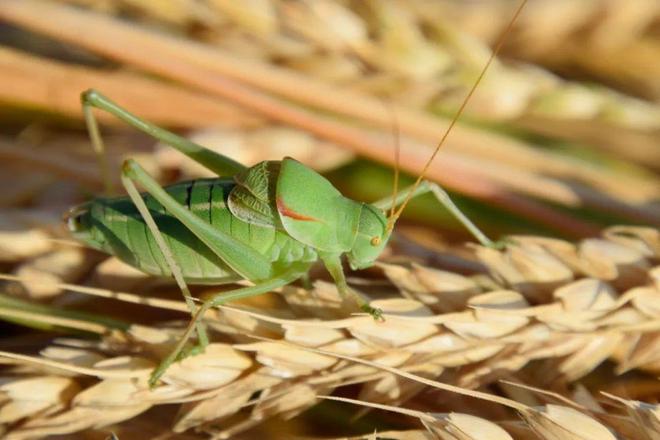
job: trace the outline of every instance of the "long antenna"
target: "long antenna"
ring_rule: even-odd
[[[412,198],[415,191],[421,183],[434,159],[466,107],[477,87],[482,80],[485,74],[502,47],[506,37],[512,28],[515,21],[516,21],[527,1],[523,0],[505,29],[500,36],[495,48],[492,52],[487,62],[456,113],[435,149],[433,153],[425,165],[415,183],[402,204],[398,210],[392,214],[392,219],[387,222],[393,225],[401,214],[406,206]]]
[[[394,140],[394,157],[395,163],[394,170],[392,196],[392,203],[388,217],[387,230],[393,230],[396,207],[396,201],[398,194],[400,175],[400,127],[396,113],[391,102],[384,97],[378,96],[387,111],[391,121],[392,133]],[[357,62],[363,74],[368,71],[368,66],[361,56],[359,51],[348,41],[342,40],[342,37],[331,28],[329,28],[330,33],[334,34],[338,41],[343,41],[346,46],[355,56]],[[303,3],[321,22],[324,18],[317,14],[316,10],[310,5],[308,1],[303,1]]]
[[[388,230],[391,230],[394,224],[390,225],[391,219],[394,219],[396,208],[396,200],[398,193],[400,170],[400,126],[395,112],[390,105],[385,104],[390,113],[392,121],[392,134],[395,140],[394,151],[394,158],[395,160],[393,182],[392,199],[392,203],[388,219]]]

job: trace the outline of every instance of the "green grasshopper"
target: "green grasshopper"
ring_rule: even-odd
[[[191,322],[174,348],[152,373],[148,383],[153,387],[172,363],[186,356],[203,350],[209,341],[202,318],[209,309],[231,301],[263,294],[305,277],[314,263],[321,260],[333,279],[342,297],[353,296],[362,309],[379,320],[383,314],[348,286],[342,266],[343,255],[353,270],[371,267],[387,245],[396,222],[411,198],[430,192],[485,246],[496,246],[459,210],[440,186],[423,179],[426,172],[498,51],[499,43],[415,183],[406,191],[395,192],[392,196],[370,204],[347,199],[324,177],[292,158],[285,158],[281,161],[265,161],[249,167],[139,118],[95,90],[88,90],[81,95],[83,111],[92,144],[98,156],[108,193],[110,189],[105,149],[92,108],[103,110],[176,149],[217,174],[219,178],[194,180],[161,187],[135,160],[127,159],[122,166],[121,182],[129,196],[97,198],[71,209],[65,217],[69,229],[74,237],[92,247],[115,256],[146,273],[175,278],[192,316]],[[214,294],[198,307],[189,290],[188,284],[225,284],[247,279],[255,285]],[[186,343],[196,330],[197,346],[188,348]],[[138,192],[136,182],[147,192]],[[522,10],[523,1],[511,23]]]
[[[208,309],[228,302],[265,293],[304,277],[315,262],[321,260],[334,280],[341,296],[353,295],[363,310],[380,320],[383,312],[372,307],[347,285],[340,258],[345,255],[351,268],[355,270],[372,266],[389,241],[394,225],[405,205],[412,197],[431,191],[485,246],[494,245],[453,203],[445,191],[439,185],[421,179],[409,190],[370,204],[355,201],[344,197],[326,178],[291,157],[278,161],[265,161],[248,168],[235,161],[137,117],[93,89],[82,93],[83,110],[94,149],[102,155],[104,148],[92,107],[104,110],[133,126],[168,144],[222,177],[181,182],[162,188],[133,158],[123,162],[121,180],[129,196],[96,198],[72,209],[65,216],[69,230],[77,240],[116,257],[148,274],[175,278],[193,317],[184,335],[173,350],[153,372],[149,382],[153,386],[172,363],[179,359],[193,330],[197,330],[198,344],[194,351],[202,350],[209,343],[201,318]],[[213,295],[198,308],[190,293],[188,284],[225,284],[246,278],[255,285]],[[139,183],[147,192],[139,193],[134,182]]]

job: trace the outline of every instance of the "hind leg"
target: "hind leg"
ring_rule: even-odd
[[[96,90],[91,89],[81,93],[81,99],[84,116],[92,144],[98,160],[107,194],[111,194],[113,190],[110,175],[104,144],[101,137],[97,121],[93,113],[93,107],[106,111],[121,120],[171,146],[212,171],[219,175],[232,175],[245,169],[243,165],[230,158],[215,152],[187,139],[144,120],[124,109]]]

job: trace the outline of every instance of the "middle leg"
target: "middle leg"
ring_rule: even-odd
[[[360,294],[348,286],[341,263],[340,254],[334,253],[321,253],[319,254],[326,268],[335,282],[335,284],[341,297],[345,298],[350,295],[354,298],[361,310],[362,310],[372,316],[375,320],[382,321],[383,319],[383,314],[382,310],[371,306],[367,300]]]
[[[246,298],[263,294],[292,282],[301,277],[301,272],[297,269],[293,269],[277,277],[260,283],[254,286],[246,287],[233,290],[226,292],[217,293],[203,303],[197,311],[183,334],[174,348],[152,373],[149,379],[149,383],[150,387],[154,387],[160,378],[171,364],[183,358],[184,348],[193,331],[205,314],[210,308],[222,305],[228,302]]]

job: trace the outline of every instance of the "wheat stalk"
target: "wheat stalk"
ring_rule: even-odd
[[[162,6],[141,2],[138,6],[146,16],[179,27],[202,21],[213,30],[207,40],[223,49],[247,51],[263,61],[276,55],[285,64],[305,74],[373,93],[385,93],[407,106],[451,108],[470,86],[476,71],[485,61],[489,52],[477,41],[457,32],[456,28],[487,34],[492,39],[503,29],[511,13],[511,2],[482,2],[479,8],[464,8],[460,2],[375,2],[366,7],[356,8],[337,2],[313,2],[293,4],[279,1],[263,1],[237,8],[229,2],[209,1],[190,7],[190,3],[178,5],[177,20],[171,20],[172,11],[163,12]],[[653,132],[660,125],[660,112],[656,105],[601,87],[597,89],[561,79],[547,71],[524,65],[497,65],[478,92],[471,110],[475,116],[501,121],[507,121],[543,134],[591,142],[595,146],[612,149],[638,162],[657,156]],[[652,1],[638,0],[619,5],[605,1],[591,2],[589,6],[566,2],[533,1],[512,39],[536,61],[545,54],[548,58],[566,56],[566,63],[598,64],[602,69],[620,65],[621,72],[647,76],[646,86],[654,84],[653,68],[648,68],[651,57],[641,55],[654,49],[643,49],[639,37],[658,11]],[[619,54],[639,53],[640,61],[611,63],[613,48]],[[359,63],[365,63],[378,72],[370,78],[365,78]],[[134,2],[113,2],[117,12]],[[588,39],[575,30],[591,25]],[[645,69],[634,67],[643,60]],[[430,27],[434,32],[422,31],[423,26]],[[567,46],[576,49],[568,56]],[[319,56],[318,49],[330,52]]]
[[[204,127],[220,121],[229,126],[247,126],[254,122],[254,118],[249,116],[237,109],[195,93],[177,88],[171,85],[133,73],[117,72],[70,65],[33,56],[4,47],[0,49],[0,66],[3,72],[0,84],[0,96],[3,100],[40,107],[50,112],[57,112],[77,118],[80,113],[80,102],[79,95],[81,91],[93,87],[105,90],[119,102],[147,118],[161,124],[173,126],[196,127]],[[145,100],[143,96],[158,96],[174,105],[180,105],[188,110],[177,114],[153,101]],[[104,122],[118,122],[106,115],[102,115]]]

